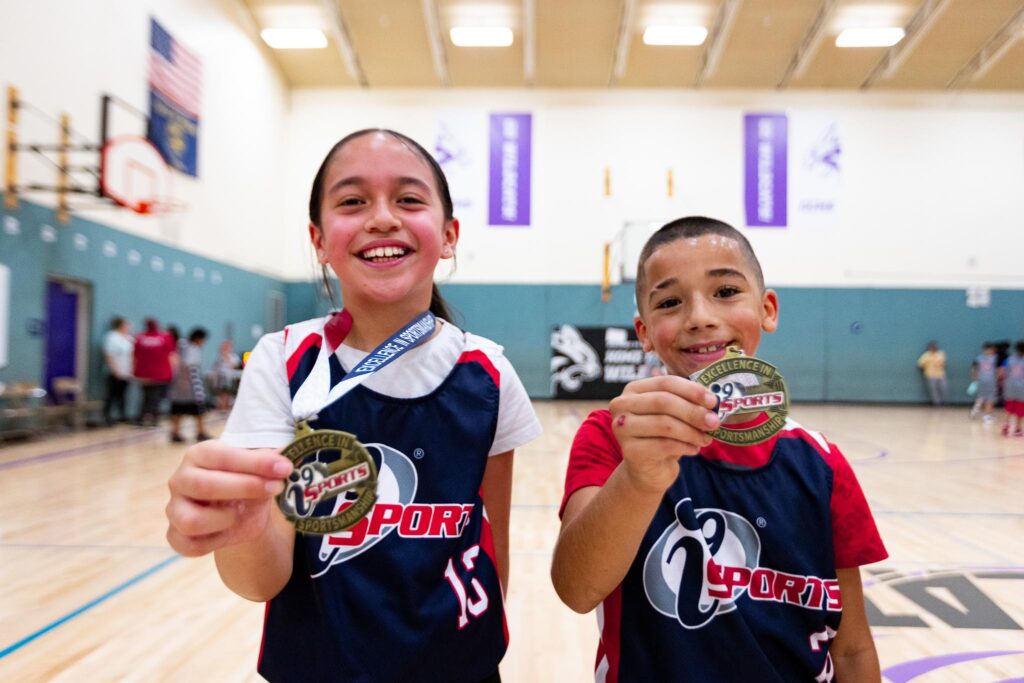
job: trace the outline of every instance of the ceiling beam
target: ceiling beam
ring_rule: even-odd
[[[321,4],[328,19],[330,31],[334,39],[342,61],[350,78],[362,87],[367,87],[369,84],[351,40],[346,23],[339,10],[336,0],[322,0]]]
[[[695,86],[700,86],[713,76],[743,0],[725,0],[720,7],[711,30],[707,45],[703,54],[701,68],[695,80]]]
[[[522,0],[522,27],[523,49],[523,77],[525,85],[533,85],[536,77],[536,11],[535,0]]]
[[[276,55],[276,51],[267,44],[261,37],[262,28],[259,20],[249,2],[237,2],[238,17],[242,24],[244,29],[249,35],[253,42],[272,66],[281,82],[287,86],[288,79]]]
[[[816,16],[802,40],[782,77],[776,87],[780,89],[787,87],[792,80],[800,78],[804,74],[827,31],[827,21],[835,7],[839,4],[839,0],[823,0]]]
[[[421,0],[426,23],[427,35],[436,75],[441,85],[447,88],[451,83],[444,46],[443,36],[439,14],[435,0]]]
[[[615,46],[612,71],[609,81],[609,86],[617,85],[625,76],[626,69],[633,31],[633,25],[636,7],[636,0],[623,0]]]
[[[890,79],[905,61],[926,33],[931,29],[942,12],[949,5],[949,0],[926,0],[904,28],[905,36],[901,41],[889,48],[861,86],[861,89],[868,89],[880,79]]]
[[[964,85],[969,81],[975,80],[981,77],[995,65],[1017,41],[1024,37],[1024,8],[1022,8],[965,64],[949,82],[946,87],[951,89]]]

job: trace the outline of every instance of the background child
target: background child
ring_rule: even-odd
[[[1002,377],[1005,403],[1006,421],[1002,430],[1003,436],[1012,434],[1017,437],[1024,436],[1024,430],[1022,430],[1022,420],[1024,420],[1024,340],[1018,340],[1014,347],[1015,353],[1007,358],[1000,369]],[[1016,425],[1015,429],[1011,429],[1014,420]]]
[[[222,342],[218,351],[218,355],[213,364],[210,375],[211,384],[215,393],[217,410],[230,410],[240,374],[241,360],[238,354],[234,350],[232,341],[228,339]]]
[[[170,442],[180,443],[185,441],[180,430],[183,415],[195,416],[196,426],[196,440],[201,441],[211,438],[205,431],[204,416],[208,407],[208,399],[201,368],[202,358],[202,348],[208,336],[208,332],[203,327],[197,327],[190,331],[187,341],[179,344],[178,362],[170,388],[169,397],[171,402],[170,415]]]
[[[783,432],[760,444],[740,448],[713,441],[707,434],[719,425],[714,394],[686,378],[725,356],[727,346],[739,346],[749,355],[756,353],[761,333],[775,331],[779,314],[776,293],[765,289],[760,266],[745,238],[731,226],[709,218],[692,217],[670,222],[651,237],[641,253],[636,288],[639,315],[634,323],[646,350],[656,350],[670,375],[631,382],[606,410],[593,411],[578,431],[571,450],[562,509],[562,527],[551,570],[555,588],[565,603],[580,613],[599,607],[602,632],[596,670],[605,681],[880,681],[879,664],[865,614],[859,566],[888,556],[850,465],[832,443],[789,420]]]
[[[946,359],[945,353],[939,348],[937,341],[930,341],[925,352],[918,358],[917,365],[921,370],[925,380],[932,405],[941,405],[945,403],[947,391],[946,373],[945,369]]]
[[[316,176],[311,193],[309,234],[321,266],[330,266],[340,282],[346,309],[337,314],[301,323],[262,338],[246,364],[236,402],[222,439],[191,447],[170,482],[169,539],[175,549],[192,556],[214,551],[221,577],[230,589],[251,600],[269,600],[258,673],[271,680],[494,681],[506,644],[502,589],[508,574],[508,526],[513,450],[539,434],[539,425],[520,380],[496,344],[456,328],[432,280],[437,261],[453,257],[459,233],[446,180],[439,166],[418,143],[391,130],[364,130],[345,137],[329,152]],[[293,467],[276,451],[294,438],[293,400],[320,376],[334,383],[370,351],[428,308],[439,318],[434,335],[319,412],[310,426],[351,431],[367,446],[379,468],[378,500],[368,517],[346,532],[323,537],[297,536],[273,500]]]
[[[994,419],[993,410],[998,391],[997,378],[998,357],[995,344],[986,341],[982,347],[982,351],[972,365],[972,379],[977,383],[975,401],[969,416],[974,419],[981,411],[983,414],[983,421],[987,423]]]

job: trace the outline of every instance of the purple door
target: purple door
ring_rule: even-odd
[[[52,280],[47,282],[47,303],[46,340],[44,362],[44,387],[51,398],[54,394],[51,380],[56,377],[76,377],[76,332],[77,328],[78,292],[70,287],[65,287],[64,283]]]

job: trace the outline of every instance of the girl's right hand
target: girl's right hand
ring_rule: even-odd
[[[181,463],[168,482],[171,496],[166,510],[169,526],[166,536],[171,547],[184,556],[199,556],[224,547],[255,540],[268,529],[275,504],[274,497],[283,490],[285,477],[292,471],[292,463],[275,449],[248,449],[233,447],[216,440],[208,440],[190,447],[185,453]]]
[[[667,375],[638,380],[627,384],[622,394],[610,402],[613,432],[622,449],[625,474],[639,491],[662,494],[676,479],[679,473],[678,459],[684,455],[695,455],[712,440],[708,433],[718,427],[721,418],[712,410],[718,403],[714,394],[700,384],[679,376]]]

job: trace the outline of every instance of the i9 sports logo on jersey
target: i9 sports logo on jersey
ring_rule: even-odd
[[[363,519],[347,530],[322,536],[318,556],[321,566],[312,573],[313,578],[323,575],[333,566],[343,563],[369,550],[391,534],[397,534],[404,538],[447,538],[461,536],[472,515],[475,505],[471,503],[415,503],[418,484],[418,474],[413,462],[403,453],[385,444],[375,443],[364,445],[377,467],[377,497],[374,505]],[[337,515],[353,502],[343,492],[334,501],[333,514]]]
[[[837,579],[791,574],[759,565],[761,541],[753,525],[737,513],[714,508],[694,508],[692,499],[686,498],[676,505],[676,521],[667,527],[649,551],[644,563],[643,578],[646,596],[654,609],[688,629],[700,629],[718,616],[735,610],[737,601],[745,597],[750,600],[778,602],[813,610],[841,611],[841,601]]]

